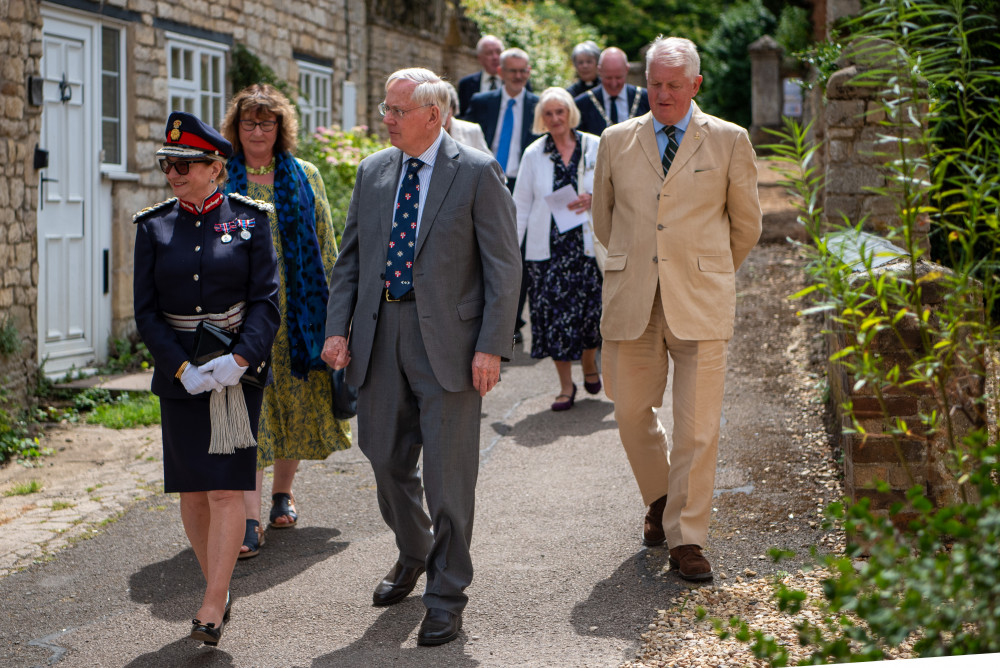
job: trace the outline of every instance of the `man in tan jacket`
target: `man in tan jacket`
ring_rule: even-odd
[[[595,234],[608,251],[603,289],[602,360],[607,395],[613,400],[622,441],[648,511],[645,519],[643,541],[648,547],[668,542],[671,567],[687,580],[711,580],[713,571],[701,548],[706,544],[714,485],[728,343],[733,333],[735,314],[735,273],[759,238],[761,229],[755,154],[745,129],[702,112],[692,100],[701,85],[700,60],[694,44],[687,39],[658,37],[648,51],[646,72],[651,112],[608,128],[600,139],[592,201]],[[654,410],[661,407],[671,360],[674,364],[672,448]]]

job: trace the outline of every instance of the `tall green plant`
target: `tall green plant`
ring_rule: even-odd
[[[888,172],[887,186],[871,190],[895,203],[897,221],[885,234],[911,256],[908,273],[877,271],[873,252],[865,250],[862,270],[849,269],[827,245],[826,227],[843,232],[862,227],[863,221],[826,222],[817,203],[821,180],[811,162],[817,148],[808,144],[805,131],[791,122],[779,136],[784,142],[773,149],[788,168],[789,185],[801,198],[802,221],[809,226],[814,244],[806,247],[812,285],[797,296],[813,299],[809,311],[824,311],[833,327],[850,333],[849,345],[836,358],[858,388],[867,388],[881,406],[885,430],[899,447],[902,441],[931,435],[947,444],[950,470],[961,494],[953,503],[936,509],[917,478],[903,502],[891,507],[889,516],[910,518],[903,528],[871,508],[867,500],[832,504],[827,518],[849,533],[848,553],[819,558],[830,574],[824,583],[823,618],[796,622],[801,642],[813,651],[809,663],[882,659],[886,649],[910,641],[919,657],[1000,651],[1000,440],[984,416],[999,414],[995,395],[998,327],[982,314],[998,304],[994,254],[979,258],[973,249],[997,242],[1000,141],[995,98],[985,93],[998,87],[998,61],[974,55],[973,41],[1000,28],[995,16],[981,14],[965,1],[887,0],[869,3],[853,25],[852,58],[867,65],[852,85],[872,87],[882,119],[876,150]],[[921,271],[928,222],[941,228],[948,241],[961,247],[948,271]],[[936,405],[913,422],[888,417],[887,398],[916,387],[931,389]],[[775,665],[787,664],[787,652],[744,621],[731,620],[729,628],[754,643],[754,651]],[[893,363],[880,357],[876,343],[884,337],[911,337],[915,332],[920,344],[908,346],[909,359]],[[776,596],[781,610],[796,615],[806,594],[779,587]],[[942,298],[933,311],[924,304],[932,287]],[[849,430],[864,438],[865,426],[855,418]],[[969,134],[957,143],[951,128],[964,128]],[[969,421],[964,432],[955,423],[960,414]],[[875,491],[886,492],[889,487],[881,482]]]

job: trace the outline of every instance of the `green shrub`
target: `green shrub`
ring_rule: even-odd
[[[997,349],[1000,327],[984,316],[1000,302],[997,281],[976,279],[996,270],[996,262],[975,257],[977,245],[995,246],[1000,194],[1000,133],[991,130],[997,123],[995,96],[983,94],[998,87],[1000,67],[972,42],[995,37],[999,27],[996,14],[982,15],[965,2],[871,2],[853,25],[852,49],[876,65],[856,78],[851,85],[871,87],[881,105],[879,154],[889,174],[887,187],[869,189],[893,202],[898,222],[883,234],[917,261],[927,256],[924,232],[928,220],[943,229],[945,238],[962,249],[953,255],[952,271],[933,275],[942,298],[933,311],[923,305],[924,282],[915,273],[892,275],[873,270],[871,253],[856,273],[825,246],[824,226],[845,230],[863,227],[863,221],[824,222],[819,196],[823,178],[813,160],[817,147],[806,142],[808,131],[789,121],[778,145],[769,147],[788,167],[789,186],[800,198],[800,217],[813,243],[806,247],[812,285],[797,296],[812,299],[803,313],[823,311],[834,329],[850,332],[848,345],[835,359],[859,388],[864,387],[879,402],[888,433],[896,442],[929,434],[947,443],[947,463],[959,494],[954,502],[934,508],[924,485],[915,484],[889,514],[872,511],[868,498],[833,504],[827,510],[828,521],[848,532],[847,554],[817,557],[832,575],[825,580],[821,619],[797,621],[801,644],[811,650],[810,663],[882,659],[888,649],[909,641],[920,657],[1000,652],[1000,435],[997,431],[998,400]],[[917,385],[933,389],[934,407],[911,421],[887,417],[886,400]],[[896,363],[882,359],[875,345],[880,338],[902,336],[900,321],[916,327],[922,346],[909,348],[909,358]],[[750,623],[734,621],[754,643],[754,651],[773,665],[786,665],[788,653]],[[781,610],[797,614],[805,593],[780,588],[776,595]],[[865,435],[863,422],[853,417],[845,432]],[[960,438],[955,421],[960,413],[970,426]],[[966,128],[964,139],[957,141],[952,128]],[[880,482],[875,492],[886,493],[889,487]]]
[[[751,65],[748,51],[749,45],[762,36],[773,34],[777,24],[773,14],[758,0],[749,0],[733,6],[723,12],[717,25],[702,49],[702,69],[704,80],[698,96],[698,104],[706,111],[746,128],[752,123],[751,105]]]
[[[357,168],[363,158],[391,145],[386,141],[381,140],[364,126],[359,126],[345,132],[338,127],[320,128],[313,136],[299,142],[298,156],[316,165],[322,176],[329,201],[334,225],[337,232],[338,244],[345,224],[350,201],[356,178]]]

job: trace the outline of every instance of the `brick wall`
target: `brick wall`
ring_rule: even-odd
[[[0,353],[0,385],[16,405],[25,406],[34,387],[37,341],[36,314],[37,292],[37,271],[36,209],[38,198],[38,173],[33,167],[33,149],[37,144],[40,128],[40,108],[27,105],[27,76],[37,72],[41,51],[41,22],[39,3],[32,0],[0,0],[0,82],[0,326],[15,326],[20,333],[21,345],[18,351],[8,355]]]
[[[929,499],[938,506],[959,501],[960,488],[951,467],[954,463],[946,430],[942,428],[936,433],[927,433],[920,420],[920,414],[941,413],[945,404],[956,408],[951,413],[955,443],[960,443],[963,436],[983,424],[983,417],[975,404],[984,391],[982,368],[968,367],[956,369],[946,390],[947,398],[940,396],[937,388],[927,384],[903,385],[909,378],[906,373],[914,356],[923,356],[924,349],[916,316],[908,315],[900,320],[895,329],[879,332],[869,351],[885,370],[897,364],[905,371],[897,384],[883,388],[881,402],[869,385],[856,390],[841,361],[829,362],[828,375],[833,402],[841,429],[852,428],[851,413],[843,409],[845,404],[852,404],[854,416],[866,432],[865,436],[854,433],[843,434],[845,490],[851,499],[870,498],[874,510],[887,511],[895,502],[905,502],[905,491],[917,484],[923,486]],[[923,304],[933,312],[941,307],[944,297],[939,276],[949,274],[949,269],[921,260],[914,269],[921,282]],[[828,352],[832,355],[857,342],[857,335],[828,319],[826,324]],[[890,281],[910,280],[911,262],[904,257],[875,269],[876,275],[885,274]],[[902,436],[890,434],[897,418],[904,419],[911,433]],[[876,481],[885,481],[890,489],[886,492],[876,490]],[[904,511],[896,520],[904,521],[908,514]]]

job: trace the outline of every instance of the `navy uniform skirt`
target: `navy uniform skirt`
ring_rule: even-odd
[[[160,398],[165,492],[199,492],[215,490],[254,490],[256,485],[257,448],[237,448],[233,455],[208,454],[211,436],[210,411],[210,392],[182,399]],[[256,440],[263,397],[263,390],[244,385],[243,389],[252,432]]]

